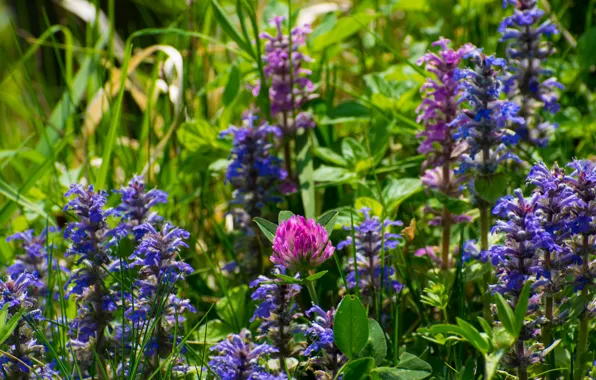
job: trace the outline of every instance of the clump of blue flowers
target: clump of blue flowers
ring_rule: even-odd
[[[510,73],[504,81],[505,91],[509,96],[514,98],[520,109],[519,115],[525,119],[526,123],[515,123],[515,131],[523,140],[539,146],[545,146],[557,125],[545,119],[543,110],[554,114],[559,110],[557,89],[563,90],[563,86],[553,77],[554,71],[542,65],[555,51],[551,43],[543,39],[558,33],[556,26],[548,19],[542,20],[545,14],[544,10],[538,9],[538,0],[503,0],[503,6],[513,5],[514,13],[504,18],[500,25],[501,41],[507,41],[507,55]]]
[[[278,278],[271,278],[261,275],[250,284],[250,287],[255,289],[251,298],[259,303],[250,321],[257,319],[261,321],[258,339],[262,339],[267,338],[276,349],[274,356],[280,360],[284,360],[295,355],[300,352],[301,348],[297,345],[294,339],[294,334],[303,331],[303,326],[296,322],[302,315],[295,301],[296,296],[300,293],[302,287],[296,284],[286,283],[282,280]],[[280,266],[276,266],[273,271],[273,274],[285,274],[285,269]]]
[[[209,362],[210,369],[221,379],[239,379],[274,380],[287,378],[283,375],[274,375],[267,371],[263,362],[267,356],[274,354],[278,351],[275,348],[266,343],[255,345],[252,341],[250,332],[244,328],[239,334],[233,334],[209,349],[216,354]]]
[[[24,272],[4,281],[0,280],[0,309],[4,309],[7,313],[7,318],[11,318],[20,312],[23,313],[12,333],[5,341],[8,351],[0,356],[0,378],[7,379],[22,379],[29,378],[54,379],[57,374],[50,365],[45,365],[45,348],[35,337],[34,325],[41,320],[42,313],[38,308],[37,299],[31,293],[43,286],[33,273]]]
[[[336,346],[334,342],[334,338],[333,323],[335,315],[335,311],[333,308],[326,312],[316,304],[306,312],[306,315],[312,319],[304,334],[309,338],[310,343],[304,351],[304,355],[308,357],[308,363],[310,368],[314,373],[316,378],[321,380],[324,379],[334,378],[347,359]]]
[[[364,208],[360,211],[364,219],[360,224],[354,226],[354,242],[351,235],[337,245],[338,251],[355,243],[356,251],[356,263],[353,258],[348,259],[346,280],[350,289],[359,287],[363,302],[371,306],[371,312],[379,297],[379,292],[383,290],[394,293],[399,293],[404,286],[394,278],[396,272],[392,262],[392,255],[387,253],[383,255],[383,251],[395,249],[400,243],[402,239],[401,235],[385,230],[391,226],[403,226],[402,221],[393,221],[388,219],[383,222],[376,216],[371,216],[369,208]],[[344,229],[351,232],[351,226],[345,226]]]
[[[519,136],[510,130],[511,123],[524,124],[524,119],[517,116],[520,107],[512,101],[499,100],[504,88],[499,74],[506,66],[506,61],[492,55],[488,56],[482,53],[482,49],[475,49],[464,55],[475,67],[457,70],[455,76],[459,81],[459,86],[461,93],[460,102],[466,102],[468,107],[462,109],[454,121],[449,124],[457,129],[454,137],[467,143],[468,147],[466,153],[461,156],[461,161],[458,173],[472,171],[474,175],[487,176],[496,173],[500,163],[509,159],[518,159],[508,148],[519,141]]]

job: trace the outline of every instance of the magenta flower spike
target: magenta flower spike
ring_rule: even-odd
[[[281,265],[289,269],[298,272],[302,272],[319,266],[331,257],[334,253],[335,249],[329,240],[328,234],[324,227],[316,222],[314,219],[307,219],[301,216],[293,216],[288,219],[281,222],[277,229],[273,242],[273,254],[270,260],[275,264]]]

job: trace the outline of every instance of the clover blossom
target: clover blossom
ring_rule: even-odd
[[[506,60],[483,54],[481,49],[475,49],[463,56],[474,64],[474,68],[456,69],[455,78],[460,81],[459,88],[461,92],[460,102],[465,102],[469,105],[468,109],[463,109],[449,125],[457,128],[454,138],[460,141],[465,141],[468,146],[466,153],[461,156],[461,163],[456,173],[460,174],[472,170],[476,175],[487,176],[495,173],[500,163],[508,159],[519,160],[507,147],[518,142],[519,137],[509,129],[511,123],[524,124],[523,118],[516,116],[520,107],[511,101],[498,100],[504,88],[499,77],[499,72],[506,67]]]
[[[74,184],[64,196],[76,196],[64,206],[64,211],[71,211],[78,217],[78,221],[69,223],[65,230],[64,237],[70,241],[70,245],[66,252],[66,256],[77,256],[76,264],[81,265],[73,273],[71,278],[67,281],[65,288],[69,289],[67,297],[74,296],[77,303],[78,314],[69,326],[70,346],[76,351],[75,355],[80,358],[90,357],[90,353],[94,350],[101,359],[108,355],[105,351],[107,340],[105,334],[110,323],[114,312],[118,308],[119,294],[112,291],[104,284],[104,280],[108,275],[106,271],[119,261],[112,256],[111,248],[118,240],[127,234],[127,230],[120,225],[113,229],[108,227],[108,218],[114,214],[114,210],[105,208],[107,192],[102,191],[96,192],[91,185],[86,190],[83,186]],[[94,360],[81,361],[84,372]]]
[[[273,240],[273,253],[270,260],[275,264],[280,265],[296,272],[303,272],[318,267],[332,256],[335,250],[329,239],[328,233],[323,226],[319,224],[313,219],[307,219],[301,216],[292,215],[289,219],[282,221],[277,228],[275,236]]]
[[[193,269],[190,265],[178,260],[180,249],[189,247],[184,240],[189,239],[189,232],[165,222],[159,231],[149,222],[136,227],[135,230],[144,230],[143,237],[136,249],[130,257],[132,267],[139,267],[139,279],[135,284],[138,294],[136,300],[129,305],[124,314],[137,326],[146,330],[153,328],[151,332],[152,336],[147,345],[145,354],[153,364],[151,371],[156,370],[159,365],[159,358],[171,353],[181,334],[181,323],[185,320],[183,314],[186,310],[195,314],[196,310],[191,304],[189,300],[178,298],[176,283],[192,273]],[[188,371],[188,367],[179,361],[176,365],[176,371],[184,373]],[[153,324],[156,319],[157,323]]]
[[[263,59],[265,63],[264,71],[266,78],[270,80],[269,95],[271,106],[271,115],[278,120],[284,135],[294,135],[298,129],[314,128],[315,124],[311,115],[305,112],[299,112],[305,103],[314,97],[312,93],[315,87],[309,77],[311,71],[302,67],[305,62],[312,61],[310,57],[299,51],[306,43],[306,35],[311,32],[310,26],[306,25],[294,28],[291,32],[291,36],[284,35],[281,27],[286,17],[278,16],[269,21],[276,27],[277,33],[274,37],[267,33],[261,33],[260,37],[266,40],[265,45],[265,55]],[[257,96],[260,91],[260,84],[253,89],[253,95]]]
[[[347,359],[335,345],[334,340],[333,324],[335,313],[333,308],[326,312],[318,306],[314,305],[305,314],[312,319],[305,333],[311,343],[308,345],[303,354],[309,358],[309,366],[314,372],[315,376],[318,380],[334,378],[337,373]]]
[[[251,319],[251,322],[258,318],[261,321],[258,339],[268,338],[272,344],[276,349],[274,356],[283,360],[290,357],[298,352],[299,348],[294,340],[294,333],[303,331],[303,326],[297,324],[297,319],[302,316],[295,301],[296,296],[300,293],[302,288],[299,284],[286,283],[278,278],[271,278],[261,275],[250,283],[250,287],[255,289],[251,296],[252,299],[259,302],[257,307]],[[272,274],[286,274],[285,267],[277,266],[272,270]]]
[[[0,378],[13,379],[38,379],[53,379],[56,374],[50,366],[42,364],[45,354],[45,347],[34,338],[35,331],[31,325],[35,324],[42,319],[41,312],[38,308],[36,297],[31,295],[37,288],[44,287],[34,274],[26,272],[10,277],[5,281],[0,280],[0,309],[7,309],[7,319],[21,311],[25,312],[18,321],[13,331],[4,343],[7,347],[7,354],[0,355]]]
[[[140,240],[145,229],[135,229],[135,227],[146,223],[156,225],[163,220],[156,212],[151,210],[154,207],[159,204],[163,204],[167,203],[167,193],[157,189],[152,189],[145,192],[145,183],[142,176],[135,176],[129,182],[127,186],[115,191],[121,194],[121,203],[115,209],[115,213],[122,218],[122,223],[129,233],[134,233],[136,239]]]
[[[390,254],[384,254],[384,263],[381,251],[395,249],[402,240],[402,235],[382,231],[391,226],[403,226],[402,221],[393,221],[388,219],[383,222],[377,217],[371,217],[369,208],[362,208],[361,212],[365,219],[359,224],[354,226],[354,232],[356,251],[356,264],[352,257],[348,260],[346,280],[350,289],[355,288],[357,279],[362,298],[371,306],[375,304],[379,291],[383,289],[389,292],[399,293],[403,287],[401,283],[393,278],[395,271]],[[352,236],[349,236],[338,244],[338,250],[353,244]],[[345,226],[344,230],[351,231],[350,226]]]
[[[492,213],[501,218],[493,228],[493,233],[501,233],[505,235],[505,244],[490,246],[489,253],[492,262],[496,267],[497,283],[491,287],[493,291],[503,294],[515,309],[522,289],[527,282],[538,278],[542,272],[539,265],[543,251],[555,252],[561,249],[544,228],[536,211],[539,195],[535,194],[528,198],[524,197],[521,190],[516,189],[513,196],[505,196],[498,201]],[[520,378],[527,378],[527,367],[542,361],[541,351],[543,347],[540,343],[532,344],[528,341],[538,339],[540,335],[540,325],[543,321],[539,315],[524,324],[513,351],[506,355],[504,362],[509,368],[517,368]],[[540,281],[536,281],[531,286],[528,314],[536,313],[540,305]]]
[[[7,273],[14,279],[18,277],[21,273],[27,272],[35,275],[42,286],[38,288],[34,288],[31,294],[36,294],[42,297],[48,295],[49,290],[48,286],[50,271],[58,269],[58,261],[52,257],[50,265],[50,255],[48,253],[48,248],[53,249],[53,246],[47,242],[47,237],[48,233],[57,232],[59,228],[53,227],[46,227],[38,236],[34,235],[34,230],[30,229],[22,232],[16,233],[8,237],[6,241],[20,241],[23,253],[16,256],[12,265],[7,269]]]
[[[515,124],[515,131],[523,140],[539,146],[545,146],[557,125],[546,120],[540,111],[543,109],[553,114],[559,110],[557,89],[565,88],[553,77],[554,71],[542,65],[555,50],[550,42],[544,41],[542,37],[548,37],[558,33],[556,26],[549,20],[541,21],[545,12],[537,7],[538,0],[503,0],[503,8],[513,4],[514,10],[513,15],[505,17],[498,28],[502,36],[501,41],[508,41],[506,53],[510,64],[508,70],[512,73],[504,79],[505,92],[517,102],[521,107],[519,115],[526,120],[526,124]]]
[[[266,343],[257,345],[252,342],[250,333],[247,329],[243,329],[239,334],[232,334],[214,346],[209,349],[216,354],[208,363],[211,370],[216,373],[219,378],[223,380],[238,380],[242,379],[261,380],[270,380],[285,379],[284,375],[274,375],[268,372],[262,363],[267,355],[275,354],[277,350]]]

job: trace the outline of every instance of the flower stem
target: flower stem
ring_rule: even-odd
[[[585,309],[581,317],[579,329],[578,334],[578,343],[576,349],[575,361],[574,366],[574,380],[581,380],[584,378],[586,370],[585,367],[586,361],[584,357],[588,347],[588,314]],[[587,297],[587,289],[585,286],[581,293],[582,297]]]
[[[318,305],[319,303],[314,284],[314,281],[311,281],[305,280],[305,285],[308,291],[311,298],[311,303],[312,301],[313,305]]]
[[[442,269],[445,270],[449,269],[449,250],[450,246],[451,224],[451,217],[450,212],[446,204],[443,205],[442,224],[442,256],[441,254],[442,262]],[[442,168],[444,192],[447,195],[450,184],[450,170],[449,163],[445,163]]]
[[[480,225],[481,251],[488,250],[489,219],[488,203],[482,200],[479,208],[480,214]],[[484,316],[487,321],[491,324],[493,319],[490,307],[492,298],[488,291],[488,284],[490,283],[491,273],[490,269],[484,276],[484,291],[483,300]]]

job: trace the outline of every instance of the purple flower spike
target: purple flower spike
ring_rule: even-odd
[[[312,219],[305,219],[304,217],[295,215],[287,220],[281,222],[277,229],[273,243],[273,253],[271,257],[272,262],[296,272],[303,272],[317,267],[329,259],[334,253],[335,249],[329,240],[329,236],[325,228]]]
[[[538,8],[538,0],[505,0],[503,6],[513,5],[514,11],[513,15],[504,18],[500,25],[501,41],[508,41],[507,54],[510,64],[508,68],[511,73],[504,79],[505,91],[509,96],[514,98],[521,108],[519,114],[524,116],[526,123],[515,124],[515,132],[525,141],[538,146],[546,146],[557,125],[549,121],[545,121],[543,109],[553,114],[559,110],[557,90],[562,90],[563,86],[553,77],[554,71],[543,67],[544,62],[556,51],[550,42],[545,41],[542,37],[548,37],[559,32],[551,21],[547,19],[541,22],[544,17],[544,11]]]
[[[304,351],[304,355],[309,357],[308,364],[313,371],[317,380],[333,378],[347,359],[336,346],[334,342],[333,322],[335,315],[335,310],[331,309],[327,312],[315,305],[306,312],[306,315],[312,319],[305,333],[311,343]]]
[[[311,32],[310,26],[306,25],[294,28],[291,32],[291,36],[284,35],[281,27],[286,17],[278,16],[269,21],[276,27],[277,34],[273,36],[267,33],[263,33],[259,36],[265,40],[265,66],[264,70],[266,78],[270,80],[269,95],[272,116],[278,119],[284,135],[294,135],[298,129],[314,128],[315,124],[311,115],[305,112],[299,112],[306,102],[313,98],[314,85],[308,77],[312,72],[302,67],[305,62],[310,62],[311,58],[299,51],[305,44],[307,35]],[[260,84],[253,89],[253,95],[258,96],[260,89]],[[295,110],[296,117],[292,118]]]
[[[274,375],[268,372],[261,364],[266,356],[276,353],[276,349],[267,344],[255,345],[252,341],[249,330],[244,329],[237,335],[230,335],[224,340],[209,349],[216,354],[209,362],[209,367],[217,374],[220,379],[243,379],[266,380],[279,380],[287,378],[282,375]]]
[[[474,64],[474,68],[456,70],[454,77],[460,81],[459,88],[462,94],[459,101],[468,103],[468,108],[463,110],[449,125],[458,129],[454,136],[458,140],[467,142],[468,150],[461,158],[460,168],[455,173],[462,173],[470,170],[474,171],[476,175],[485,176],[495,173],[500,163],[508,159],[519,160],[516,156],[509,151],[509,146],[516,144],[520,138],[509,129],[511,123],[524,124],[524,119],[517,116],[520,107],[513,102],[498,100],[504,88],[498,74],[507,63],[504,59],[484,55],[480,49],[474,49],[464,57]]]

